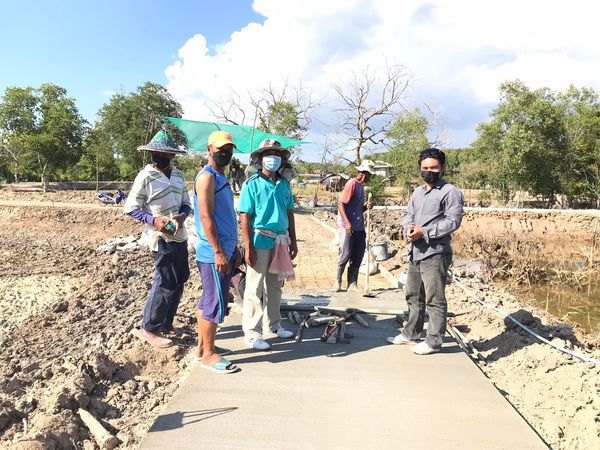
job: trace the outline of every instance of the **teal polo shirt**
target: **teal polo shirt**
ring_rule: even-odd
[[[238,208],[240,213],[246,213],[250,215],[250,223],[253,228],[265,229],[278,234],[285,234],[289,225],[287,211],[295,208],[290,183],[281,177],[275,183],[261,172],[248,179],[242,187]],[[264,235],[253,233],[253,244],[255,248],[270,249],[275,248],[275,240]]]

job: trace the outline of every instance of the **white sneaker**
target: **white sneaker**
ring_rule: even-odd
[[[263,336],[267,338],[276,337],[286,339],[291,338],[295,334],[291,331],[287,330],[280,326],[276,331],[270,331],[266,333],[263,333]]]
[[[421,355],[427,355],[439,352],[441,348],[433,348],[428,345],[425,341],[424,341],[411,347],[411,351],[416,354]]]
[[[412,344],[415,342],[410,340],[405,337],[401,333],[395,336],[387,338],[387,342],[388,342],[392,344],[399,345],[404,344],[404,345],[408,344]]]
[[[259,337],[251,338],[245,337],[244,342],[250,347],[257,350],[266,350],[270,349],[271,346],[266,341]]]

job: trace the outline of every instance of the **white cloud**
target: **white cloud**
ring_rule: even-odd
[[[534,88],[545,86],[561,89],[572,83],[599,88],[600,51],[594,43],[600,41],[600,28],[594,23],[600,12],[600,3],[582,0],[564,1],[545,1],[405,0],[255,0],[253,9],[265,17],[263,23],[252,23],[233,33],[228,41],[209,52],[205,38],[200,33],[192,37],[179,49],[177,61],[166,69],[169,90],[183,104],[186,117],[199,120],[212,119],[207,105],[216,99],[226,97],[233,90],[241,94],[263,88],[270,82],[280,83],[287,78],[291,83],[300,82],[319,96],[322,102],[311,138],[317,140],[324,123],[332,133],[336,120],[331,110],[336,100],[331,88],[332,83],[348,83],[352,71],[368,65],[378,67],[385,62],[405,64],[414,77],[407,101],[410,105],[426,104],[440,113],[449,130],[450,146],[466,145],[473,137],[477,123],[484,120],[498,98],[498,85],[504,81],[518,78]]]

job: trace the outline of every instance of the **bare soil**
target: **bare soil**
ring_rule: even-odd
[[[143,344],[131,333],[139,324],[154,266],[148,251],[141,249],[107,255],[96,250],[110,238],[139,234],[142,227],[123,215],[120,208],[85,209],[62,207],[31,207],[26,204],[47,200],[76,205],[95,205],[94,192],[26,193],[0,190],[0,200],[20,201],[24,206],[0,206],[0,256],[4,262],[0,285],[0,448],[33,449],[98,448],[77,414],[78,407],[88,410],[122,441],[121,448],[136,448],[163,405],[170,400],[191,362],[190,348],[195,344],[195,302],[201,288],[197,270],[192,270],[177,317],[186,332],[176,347],[157,351]],[[450,308],[457,316],[452,321],[486,358],[487,364],[479,363],[481,369],[553,449],[577,449],[600,448],[600,368],[563,354],[517,330],[497,314],[468,300],[455,284],[448,288]],[[599,359],[598,340],[572,324],[553,318],[502,288],[494,286],[465,269],[461,273],[468,287],[483,299],[507,310],[548,339]],[[594,225],[585,217],[564,220],[527,222],[523,229],[532,233],[531,241],[555,235],[546,248],[558,245],[566,232],[582,253],[589,251],[585,230]],[[398,236],[402,212],[374,211],[375,230],[392,238],[398,247],[395,257],[384,264],[397,275],[404,270],[404,250]],[[462,249],[461,239],[467,241],[478,233],[515,233],[515,225],[506,226],[506,218],[500,216],[476,226],[466,217],[455,244]],[[334,223],[332,213],[320,217]]]
[[[3,260],[3,270],[0,276],[0,410],[0,448],[33,449],[97,448],[95,442],[77,415],[78,408],[86,409],[121,440],[121,448],[136,448],[164,404],[169,401],[191,362],[188,352],[195,342],[195,326],[194,309],[200,286],[197,270],[193,270],[179,309],[178,319],[186,332],[175,347],[157,351],[139,341],[131,332],[139,326],[142,310],[152,278],[153,264],[149,251],[141,249],[110,254],[97,252],[97,248],[111,238],[130,235],[138,236],[142,228],[116,207],[97,210],[39,207],[0,207],[0,254]],[[90,198],[90,192],[60,194],[60,201],[83,202]],[[40,200],[42,194],[18,194],[19,199]]]

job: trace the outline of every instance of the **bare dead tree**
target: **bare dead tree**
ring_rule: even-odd
[[[429,141],[429,146],[437,148],[445,148],[448,141],[448,130],[446,125],[442,126],[442,114],[438,111],[434,111],[427,103],[423,103],[429,114],[428,120],[429,126],[429,130],[440,128],[441,129],[433,141]]]
[[[287,78],[281,86],[277,87],[271,82],[264,88],[256,92],[248,92],[243,96],[233,90],[225,98],[221,98],[208,108],[216,119],[237,125],[251,125],[255,123],[269,130],[275,126],[271,113],[273,107],[278,104],[285,103],[292,105],[295,118],[299,126],[296,137],[301,137],[308,129],[312,121],[311,115],[318,103],[311,92],[303,87],[301,83],[292,87]]]
[[[393,121],[395,113],[401,106],[401,101],[408,86],[409,80],[406,70],[403,66],[395,65],[390,66],[386,64],[385,73],[381,83],[376,77],[377,73],[372,71],[367,67],[358,74],[354,71],[352,81],[347,89],[335,84],[334,88],[343,105],[335,111],[341,114],[341,128],[349,137],[349,141],[354,141],[353,153],[357,164],[361,162],[361,152],[366,144],[380,144],[385,141],[386,133]]]
[[[246,111],[240,95],[235,90],[231,89],[229,95],[224,98],[222,97],[217,100],[211,105],[207,106],[213,116],[218,120],[237,125],[245,124],[246,116]]]
[[[354,161],[344,156],[345,151],[343,144],[335,143],[329,136],[326,137],[321,154],[321,163],[328,167],[336,166],[345,164],[353,164]]]

